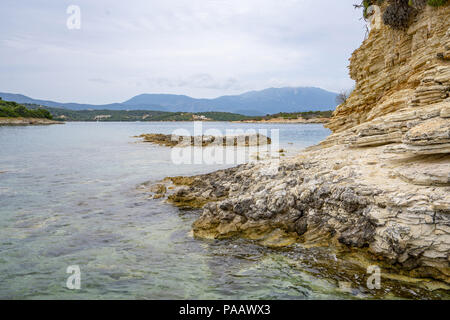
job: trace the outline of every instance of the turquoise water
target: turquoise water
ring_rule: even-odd
[[[298,246],[281,250],[266,249],[246,240],[206,241],[195,239],[190,235],[191,225],[199,213],[194,211],[181,211],[159,200],[148,199],[148,195],[139,191],[139,186],[148,181],[157,181],[167,176],[188,175],[210,172],[224,166],[186,165],[173,165],[170,156],[170,149],[143,143],[136,143],[135,135],[152,132],[169,133],[180,127],[193,130],[193,123],[68,123],[64,125],[17,127],[0,127],[0,299],[309,299],[371,297],[360,284],[352,290],[342,289],[341,282],[349,279],[327,276],[309,262],[332,253],[325,251],[306,250]],[[323,140],[330,132],[319,125],[203,123],[204,128],[280,128],[280,146],[288,149],[288,153]],[[77,264],[81,271],[81,290],[68,290],[66,267]],[[408,288],[412,292],[408,297],[420,297],[420,291]]]

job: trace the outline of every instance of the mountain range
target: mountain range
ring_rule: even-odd
[[[205,112],[209,111],[224,112],[229,112],[247,115],[261,115],[286,112],[325,111],[330,110],[334,110],[337,104],[335,100],[337,95],[336,93],[313,87],[286,87],[284,88],[271,88],[259,91],[252,91],[237,95],[222,96],[214,99],[197,99],[184,95],[162,94],[141,94],[121,103],[115,103],[102,105],[98,105],[71,103],[63,103],[52,101],[34,99],[21,94],[3,93],[0,92],[0,96],[3,100],[12,101],[19,103],[36,104],[49,107],[64,108],[74,110],[147,110],[178,112]]]

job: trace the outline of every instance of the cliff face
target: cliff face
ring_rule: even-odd
[[[337,108],[333,118],[327,126],[335,132],[339,132],[390,113],[405,109],[412,110],[435,103],[449,100],[450,92],[450,5],[438,8],[428,6],[415,17],[408,30],[404,31],[395,30],[381,23],[373,26],[368,38],[363,43],[353,54],[350,60],[350,75],[356,82],[355,89],[346,102]]]

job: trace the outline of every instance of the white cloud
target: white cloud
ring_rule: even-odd
[[[136,0],[132,2],[101,0],[54,1],[46,0],[2,0],[0,7],[3,17],[0,21],[0,47],[0,91],[20,92],[37,98],[94,103],[106,103],[125,100],[139,93],[170,93],[185,94],[197,97],[210,97],[275,86],[317,86],[336,91],[353,86],[346,67],[351,53],[359,45],[364,35],[363,22],[359,20],[360,14],[352,8],[353,0],[285,0],[281,1],[271,0]],[[82,19],[81,30],[67,30],[66,25],[66,9],[72,2],[80,6]]]

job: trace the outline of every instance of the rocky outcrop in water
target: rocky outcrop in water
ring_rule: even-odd
[[[257,146],[271,144],[271,140],[270,138],[260,134],[246,134],[240,135],[218,136],[205,135],[201,136],[185,136],[162,134],[143,134],[135,138],[141,138],[143,142],[151,143],[163,146],[172,147],[179,147],[200,146],[204,147],[211,146],[242,146],[246,147],[253,146]]]

